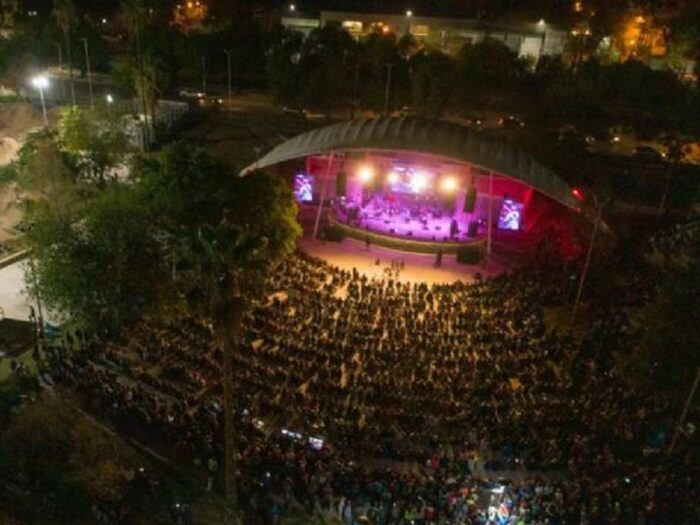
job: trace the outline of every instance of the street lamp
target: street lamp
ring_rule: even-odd
[[[409,10],[405,11],[407,12],[405,13],[407,18],[411,18],[413,15],[413,11],[409,9]]]
[[[537,24],[538,29],[542,32],[541,38],[540,45],[538,56],[538,63],[541,58],[544,52],[546,36],[546,31],[547,25],[545,19],[540,19]]]
[[[38,75],[32,79],[31,84],[39,91],[42,108],[44,122],[45,126],[48,126],[48,121],[45,103],[44,94],[44,89],[48,88],[49,84],[48,78],[43,75]]]
[[[389,63],[386,64],[387,72],[386,82],[385,89],[384,113],[388,115],[389,107],[390,93],[391,85],[392,69],[395,64]]]
[[[227,60],[227,80],[228,86],[227,84],[228,90],[228,113],[231,114],[232,96],[232,82],[231,59],[231,50],[224,50]]]
[[[289,5],[289,11],[293,12],[296,11],[296,5],[292,3],[292,4]]]
[[[112,104],[114,101],[114,99],[112,95],[111,94],[107,94],[106,96],[106,100],[108,104]]]
[[[600,199],[595,194],[591,194],[592,200],[596,210],[596,215],[594,221],[592,232],[582,272],[579,281],[579,283],[571,314],[570,321],[573,325],[576,316],[591,261],[593,251],[596,240],[597,234],[600,228],[603,207],[609,202],[609,199]]]
[[[88,39],[84,37],[80,39],[83,40],[86,63],[87,76],[89,91],[90,106],[94,108],[94,101],[92,81],[91,73],[90,60],[89,56]]]

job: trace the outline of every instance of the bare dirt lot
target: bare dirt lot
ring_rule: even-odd
[[[28,134],[38,130],[43,126],[43,118],[41,108],[28,103],[19,102],[13,103],[0,104],[0,169],[13,161],[22,145]],[[4,179],[0,175],[0,245],[15,238],[18,234],[16,227],[23,217],[23,204],[25,196],[16,181]],[[54,123],[57,117],[57,109],[49,110],[49,122]]]

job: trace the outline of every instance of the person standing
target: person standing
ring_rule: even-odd
[[[218,468],[218,464],[217,460],[213,457],[208,459],[207,468],[208,472],[207,479],[207,484],[206,489],[208,493],[212,491]]]
[[[438,268],[441,267],[442,262],[442,258],[443,254],[442,248],[440,248],[437,253],[434,265],[434,267]]]

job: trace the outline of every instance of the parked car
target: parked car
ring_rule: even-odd
[[[179,96],[184,98],[193,99],[202,99],[207,95],[203,92],[192,88],[184,88],[179,92]]]

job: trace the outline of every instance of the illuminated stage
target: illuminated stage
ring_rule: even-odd
[[[403,251],[425,253],[457,253],[461,250],[468,249],[482,254],[489,234],[489,224],[502,230],[519,231],[522,225],[523,201],[527,196],[527,188],[514,181],[507,181],[490,173],[479,173],[468,165],[452,163],[428,156],[411,154],[394,155],[372,152],[357,160],[346,160],[333,171],[323,173],[323,162],[329,162],[323,157],[308,157],[306,170],[295,174],[294,184],[295,196],[299,204],[316,205],[322,197],[328,207],[324,223],[352,238]],[[495,182],[502,193],[494,195]],[[507,188],[513,196],[504,192]]]
[[[564,253],[573,249],[572,226],[581,212],[582,194],[573,193],[566,183],[530,156],[511,144],[479,134],[452,123],[415,117],[382,117],[374,119],[362,119],[331,125],[304,133],[281,144],[240,172],[242,177],[259,169],[273,170],[289,180],[300,208],[300,219],[309,238],[336,241],[351,237],[367,244],[401,251],[435,254],[456,254],[459,262],[472,264],[483,258],[488,267],[494,238],[507,236],[514,245],[523,245],[556,230],[560,249]]]

